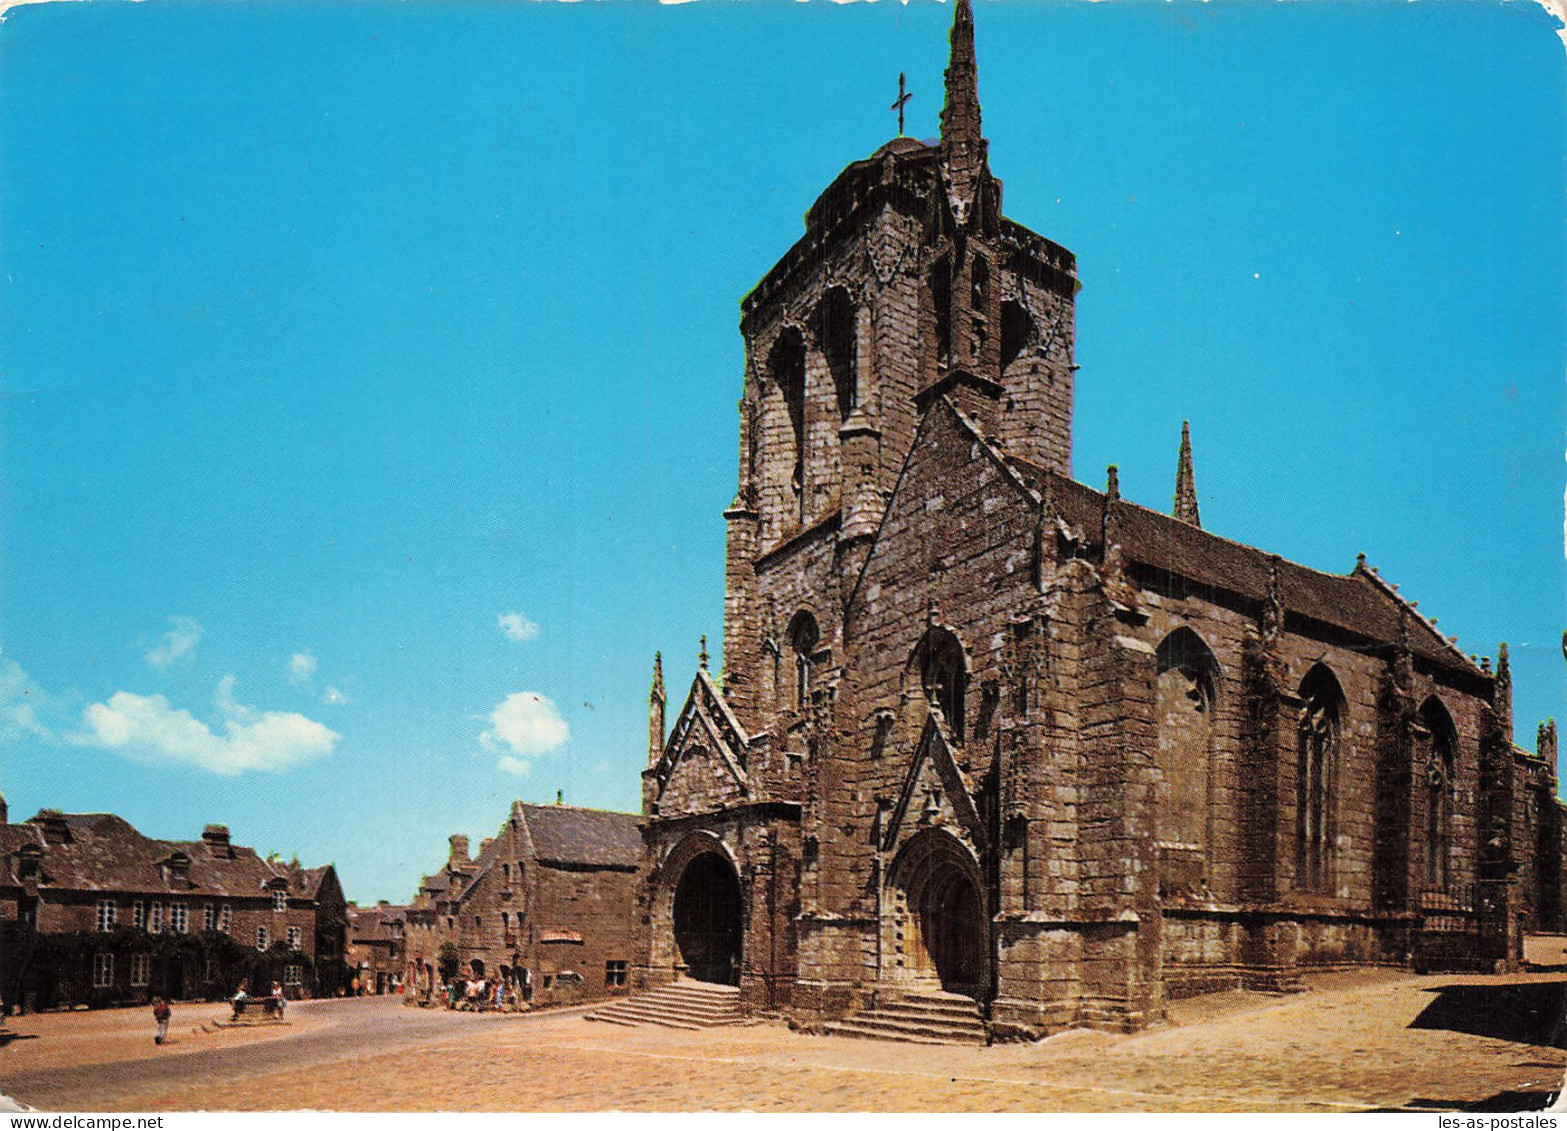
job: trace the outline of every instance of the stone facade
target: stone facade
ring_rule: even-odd
[[[632,968],[646,951],[645,933],[633,912],[641,887],[642,840],[636,815],[560,805],[531,805],[518,801],[494,837],[485,839],[471,860],[467,836],[453,835],[446,865],[422,881],[419,893],[405,911],[406,964],[404,983],[416,1000],[429,998],[432,988],[448,978],[499,979],[509,984],[516,997],[537,1004],[563,1003],[628,992]]]
[[[103,1005],[151,1000],[152,996],[191,999],[228,997],[244,982],[259,993],[278,981],[290,996],[331,995],[345,984],[346,904],[333,867],[308,868],[231,843],[227,826],[209,824],[198,842],[163,841],[147,838],[113,814],[68,814],[45,809],[23,824],[9,824],[0,800],[0,997],[9,1005],[29,1010],[76,1004]]]
[[[1514,748],[1505,645],[1496,670],[1463,654],[1361,559],[1347,574],[1322,574],[1202,530],[1189,432],[1183,431],[1173,515],[1122,500],[1113,467],[1102,491],[1070,478],[1076,261],[1070,252],[1005,218],[981,131],[970,2],[957,2],[940,142],[898,138],[844,170],[806,214],[806,233],[744,300],[738,491],[728,511],[723,676],[700,669],[667,735],[662,660],[656,663],[643,798],[647,855],[639,906],[649,945],[637,981],[651,985],[682,975],[737,984],[750,1008],[784,1009],[809,1024],[903,992],[939,987],[975,998],[996,1033],[1033,1034],[1076,1023],[1133,1029],[1161,1017],[1166,997],[1225,987],[1291,988],[1304,970],[1367,964],[1486,968],[1519,960],[1522,929],[1562,925],[1562,805],[1556,800],[1554,725],[1535,756]]]

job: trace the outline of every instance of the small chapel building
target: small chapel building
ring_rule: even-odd
[[[1291,988],[1305,971],[1362,964],[1487,970],[1519,960],[1523,930],[1561,926],[1564,889],[1554,723],[1540,730],[1535,752],[1514,747],[1507,648],[1494,667],[1466,656],[1361,558],[1346,574],[1320,573],[1202,528],[1188,435],[1182,434],[1173,514],[1122,499],[1113,467],[1099,489],[1072,478],[1076,261],[1071,251],[1005,217],[981,128],[971,2],[956,0],[939,142],[898,137],[845,169],[808,210],[805,233],[744,300],[738,488],[727,519],[723,676],[699,668],[667,734],[662,664],[655,666],[638,901],[647,947],[631,978],[645,987],[684,977],[737,985],[747,1006],[825,1021],[900,994],[935,989],[972,998],[994,1034],[1032,1035],[1077,1023],[1135,1029],[1160,1017],[1166,998],[1225,987]]]

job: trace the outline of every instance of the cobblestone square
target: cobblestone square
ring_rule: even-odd
[[[145,1010],[39,1015],[11,1020],[17,1036],[0,1054],[0,1090],[25,1104],[45,1110],[634,1111],[1338,1111],[1538,1108],[1560,1087],[1564,1070],[1562,1015],[1567,978],[1557,974],[1482,977],[1371,972],[1318,977],[1304,994],[1223,993],[1171,1003],[1169,1023],[1132,1036],[1074,1029],[1041,1042],[984,1048],[923,1046],[802,1034],[776,1022],[694,1032],[593,1023],[574,1013],[495,1015],[411,1009],[393,997],[302,1003],[287,1029],[202,1031],[215,1006],[177,1010],[173,1045],[157,1050]]]

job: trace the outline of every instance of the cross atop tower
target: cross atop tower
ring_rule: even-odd
[[[890,108],[898,112],[898,136],[904,136],[905,130],[905,107],[907,103],[914,95],[906,90],[906,77],[905,73],[900,72],[898,81],[899,95]]]

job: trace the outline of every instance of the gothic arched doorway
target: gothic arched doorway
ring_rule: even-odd
[[[989,915],[980,873],[971,853],[954,836],[932,829],[915,837],[899,854],[891,873],[890,891],[894,902],[892,921],[900,981],[963,994],[982,1000],[988,987],[990,948]]]
[[[743,927],[740,882],[734,868],[725,857],[715,852],[703,852],[690,861],[681,874],[673,897],[673,931],[680,962],[686,967],[691,977],[701,981],[730,985],[737,984],[741,967],[741,951]]]

